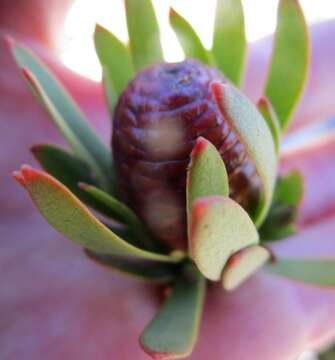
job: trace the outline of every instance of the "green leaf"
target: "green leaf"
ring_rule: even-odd
[[[37,160],[46,171],[57,179],[63,184],[72,192],[88,205],[96,208],[96,204],[90,195],[88,195],[78,187],[78,182],[88,182],[93,184],[97,183],[92,175],[91,177],[91,172],[85,163],[68,152],[54,145],[40,144],[42,145],[36,145],[31,148],[32,153]]]
[[[90,170],[85,163],[65,150],[54,145],[44,144],[39,144],[31,147],[31,150],[34,156],[45,170],[65,185],[73,192],[79,190],[78,186],[78,182],[88,182],[96,185],[96,181],[92,175]],[[83,193],[83,190],[78,192]]]
[[[244,209],[238,204],[230,198],[222,196],[208,196],[197,199],[193,204],[189,240],[189,249],[191,258],[193,259],[201,273],[207,278],[214,281],[220,280],[222,272],[230,256],[240,250],[251,245],[256,245],[258,242],[258,233],[252,221]]]
[[[11,47],[13,55],[18,65],[22,70],[23,75],[35,95],[43,105],[72,148],[78,158],[85,162],[96,175],[101,185],[106,189],[110,188],[111,180],[111,155],[109,150],[102,142],[91,127],[77,105],[59,82],[42,63],[30,50],[14,42]]]
[[[297,104],[303,89],[307,75],[309,56],[309,43],[308,30],[302,10],[297,0],[280,0],[278,11],[277,24],[271,62],[265,88],[265,94],[269,99],[272,104],[279,119],[282,129],[285,130],[289,124],[289,120]]]
[[[289,237],[294,235],[297,231],[297,227],[295,224],[296,214],[296,210],[288,207],[282,206],[274,206],[269,210],[268,216],[266,220],[259,229],[260,238],[262,243],[270,241],[274,241]]]
[[[170,23],[175,32],[184,51],[186,57],[191,58],[197,59],[206,64],[210,64],[208,52],[204,47],[197,33],[187,21],[172,8],[170,8],[169,19],[170,19]]]
[[[78,184],[82,190],[91,197],[99,204],[101,205],[101,208],[105,209],[104,214],[126,225],[135,238],[140,239],[140,243],[147,249],[153,249],[157,248],[151,240],[142,223],[138,218],[134,212],[127,206],[118,200],[107,193],[101,190],[94,186],[82,183]]]
[[[262,242],[269,241],[278,240],[295,234],[297,229],[295,224],[298,213],[298,207],[302,199],[303,193],[303,179],[297,170],[292,172],[283,177],[280,177],[277,182],[275,189],[272,203],[266,219],[259,230],[260,236]]]
[[[134,70],[129,50],[121,41],[105,28],[98,24],[97,23],[94,34],[94,38],[95,48],[99,59],[102,66],[108,70],[108,76],[111,80],[117,96],[124,90],[128,83],[134,77]]]
[[[90,172],[86,164],[71,154],[64,150],[52,145],[36,145],[31,148],[34,155],[44,169],[58,180],[64,185],[82,201],[87,205],[102,214],[127,226],[127,228],[119,229],[115,227],[111,229],[128,242],[136,246],[146,249],[153,249],[152,244],[148,248],[147,236],[142,228],[142,232],[139,226],[134,226],[137,222],[126,221],[122,215],[126,208],[135,219],[136,217],[129,208],[103,191],[98,189],[93,186],[84,185],[83,182],[95,183],[94,179],[90,176]],[[101,200],[94,192],[87,191],[87,188],[94,188],[103,197],[112,198],[112,207],[108,201]]]
[[[113,83],[112,78],[107,67],[103,66],[102,69],[102,80],[104,88],[104,93],[106,101],[107,101],[109,114],[110,114],[110,118],[113,119],[114,113],[114,109],[118,99]]]
[[[182,358],[191,354],[198,335],[199,328],[205,293],[205,280],[191,264],[187,264],[184,274],[179,277],[170,295],[155,317],[143,332],[140,338],[140,343],[144,350],[153,358],[162,360]]]
[[[187,206],[189,217],[191,214],[191,209],[194,201],[200,197],[212,195],[218,195],[229,196],[229,180],[225,165],[219,153],[213,144],[209,141],[202,137],[198,137],[195,145],[191,154],[191,159],[187,173]]]
[[[295,170],[286,175],[279,178],[276,185],[274,196],[274,202],[280,203],[287,206],[295,206],[299,204],[302,200],[304,191],[304,184],[302,175],[297,171]]]
[[[333,347],[319,354],[318,355],[318,359],[321,360],[335,360],[335,347]]]
[[[211,83],[212,91],[219,109],[230,126],[236,133],[244,146],[249,157],[253,160],[263,185],[262,197],[255,215],[254,220],[258,227],[262,223],[269,209],[271,203],[277,172],[277,156],[273,139],[270,131],[264,119],[254,105],[238,90],[234,87],[227,84],[215,83]]]
[[[180,257],[174,256],[163,255],[143,250],[129,244],[115,234],[98,220],[67,188],[54,178],[44,172],[36,170],[28,166],[23,166],[20,171],[14,174],[18,182],[27,190],[35,205],[48,222],[52,226],[63,235],[74,242],[92,251],[103,254],[134,257],[172,263],[180,261]]]
[[[129,40],[129,44],[135,68],[139,70],[149,65],[163,61],[162,48],[161,48],[159,27],[151,0],[126,0],[125,3]]]
[[[269,272],[295,280],[319,286],[335,287],[335,257],[333,258],[316,259],[298,258],[277,258],[273,264],[269,264],[266,268]]]
[[[267,98],[263,96],[258,102],[257,105],[258,109],[267,123],[272,134],[276,149],[277,154],[279,154],[280,146],[280,137],[281,133],[280,124],[278,119],[271,104]]]
[[[259,269],[270,259],[270,253],[266,248],[256,245],[241,250],[230,257],[223,271],[222,280],[222,284],[225,289],[230,291],[235,289],[239,286]]]
[[[243,8],[241,0],[218,0],[217,4],[214,29],[213,46],[212,51],[216,62],[222,71],[231,81],[237,85],[240,84],[243,74],[247,44],[244,19]]]
[[[85,252],[90,259],[112,270],[144,280],[160,283],[167,283],[173,281],[176,277],[179,266],[178,264],[166,263],[144,259],[134,259],[127,257],[114,256],[95,253],[86,249]]]

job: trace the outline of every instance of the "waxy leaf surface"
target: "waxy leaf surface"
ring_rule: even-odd
[[[319,286],[334,287],[335,285],[335,257],[333,258],[316,259],[298,258],[278,258],[275,263],[269,264],[266,268],[269,272],[295,280]]]
[[[244,209],[238,204],[230,198],[222,196],[207,196],[196,200],[193,204],[190,228],[189,245],[190,255],[203,275],[210,280],[217,281],[221,279],[222,272],[227,262],[231,255],[244,248],[258,243],[258,234],[254,224]]]
[[[96,180],[91,174],[91,172],[87,165],[79,159],[65,150],[53,145],[42,144],[33,146],[31,150],[36,159],[47,172],[58,180],[68,188],[72,192],[88,205],[99,211],[97,204],[91,196],[79,188],[78,183],[81,182],[87,182],[91,184],[96,184]]]
[[[130,49],[134,65],[137,70],[141,69],[148,65],[161,62],[163,59],[162,50],[160,40],[160,34],[155,12],[151,0],[126,0],[125,3]]]
[[[188,168],[187,177],[187,206],[189,217],[191,213],[192,204],[197,198],[210,195],[218,195],[229,196],[229,184],[228,175],[223,161],[220,154],[212,143],[204,138],[200,137],[197,140],[195,145],[191,154],[191,160]]]
[[[187,267],[177,281],[171,293],[166,301],[155,317],[143,332],[140,338],[141,345],[146,352],[155,359],[163,360],[183,358],[189,355],[192,351],[197,338],[204,299],[205,291],[205,280],[197,270],[189,263]]]
[[[28,83],[34,94],[43,105],[72,148],[78,158],[87,163],[90,168],[96,175],[100,184],[105,188],[109,188],[111,181],[111,156],[110,151],[101,141],[80,110],[71,97],[64,88],[45,66],[30,50],[19,44],[13,42],[11,49],[18,66],[22,69],[22,73]]]
[[[309,56],[309,43],[308,30],[304,16],[298,0],[280,0],[279,4],[276,29],[272,56],[265,88],[265,94],[269,99],[278,117],[283,131],[287,128],[291,116],[301,95],[307,75]]]
[[[154,249],[155,247],[145,229],[142,223],[138,218],[134,212],[127,206],[118,200],[107,193],[94,186],[88,184],[80,183],[79,185],[81,190],[83,191],[92,198],[100,205],[100,207],[104,209],[104,214],[109,217],[121,222],[126,225],[135,238],[137,238],[139,243],[147,249]]]
[[[199,60],[205,64],[210,64],[210,61],[208,52],[203,45],[197,33],[187,21],[179,14],[173,9],[170,9],[170,23],[176,34],[187,58],[194,58]]]
[[[179,265],[170,263],[166,263],[145,259],[136,259],[128,257],[124,257],[100,254],[95,253],[86,249],[85,252],[90,259],[105,267],[123,274],[133,276],[140,279],[160,283],[167,283],[172,281],[175,279]]]
[[[66,151],[53,145],[37,145],[32,147],[32,151],[35,157],[46,171],[57,179],[82,201],[87,205],[107,217],[118,221],[127,226],[125,229],[119,229],[119,227],[113,227],[113,231],[118,235],[122,234],[121,237],[134,245],[142,248],[149,249],[148,245],[147,235],[136,226],[139,222],[131,210],[119,201],[103,191],[91,185],[84,185],[84,182],[92,184],[96,183],[95,179],[90,176],[90,172],[85,163]],[[125,217],[125,213],[129,214],[126,221]]]
[[[217,3],[215,21],[213,44],[212,50],[216,63],[221,70],[231,81],[237,85],[239,85],[241,81],[243,73],[247,44],[244,19],[243,8],[241,0],[218,0]]]
[[[258,109],[267,123],[272,134],[276,149],[277,154],[279,153],[280,143],[280,132],[281,132],[279,120],[278,119],[271,104],[267,98],[263,97],[258,101],[257,105]]]
[[[224,269],[222,277],[222,284],[225,290],[233,290],[239,286],[253,274],[261,267],[270,259],[270,253],[266,248],[256,245],[241,250],[230,257]]]
[[[254,105],[236,88],[227,84],[213,83],[212,90],[219,109],[224,117],[238,137],[241,142],[246,148],[247,153],[254,163],[263,185],[263,193],[254,220],[257,226],[262,223],[268,211],[272,198],[275,182],[277,170],[277,156],[272,135],[264,119]]]
[[[102,81],[104,89],[104,93],[106,101],[107,101],[108,109],[110,116],[111,119],[113,119],[114,113],[114,109],[118,99],[116,92],[114,88],[112,77],[107,66],[102,66]]]
[[[92,251],[103,254],[135,257],[165,262],[178,262],[181,258],[158,254],[143,250],[129,244],[114,233],[104,225],[61,183],[51,176],[41,171],[32,168],[28,166],[23,166],[20,171],[14,174],[17,180],[28,192],[34,203],[40,212],[50,224],[63,235],[74,242]]]
[[[134,69],[129,51],[125,44],[124,44],[110,32],[108,30],[97,24],[95,29],[94,38],[95,48],[99,59],[102,66],[108,68],[108,75],[110,78],[117,96],[121,93],[134,75]]]

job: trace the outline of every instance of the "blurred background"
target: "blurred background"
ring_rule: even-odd
[[[94,50],[92,36],[96,22],[110,30],[122,40],[127,42],[127,32],[123,0],[75,0],[68,13],[64,25],[63,30],[59,35],[57,47],[64,63],[73,70],[96,81],[100,80],[101,74],[100,66]],[[161,29],[161,35],[164,54],[167,61],[178,61],[183,59],[183,54],[176,38],[168,23],[168,10],[170,5],[187,18],[197,31],[206,47],[210,47],[211,43],[214,15],[216,0],[192,0],[190,5],[190,0],[153,0],[155,8]],[[255,41],[273,32],[276,24],[276,11],[278,0],[243,0],[245,12],[247,37],[250,42]],[[309,24],[335,18],[335,0],[300,0],[306,17]]]
[[[74,0],[68,11],[63,24],[57,24],[57,38],[56,43],[57,51],[63,62],[70,69],[95,81],[100,81],[101,75],[101,69],[94,50],[93,35],[95,24],[99,23],[110,30],[122,40],[127,42],[127,32],[123,0]],[[153,0],[161,29],[161,35],[164,54],[167,61],[178,61],[183,59],[183,54],[174,32],[170,29],[168,21],[168,10],[170,6],[174,8],[189,20],[203,41],[206,47],[210,47],[211,43],[214,15],[216,0]],[[249,42],[254,42],[274,32],[276,22],[277,0],[243,0],[245,12],[247,36]],[[309,25],[335,18],[335,0],[300,0]],[[309,360],[316,359],[315,355],[310,352],[303,353],[298,360]],[[295,142],[297,142],[297,134],[295,134]],[[315,133],[315,127],[310,131]],[[44,0],[47,6],[48,2]]]

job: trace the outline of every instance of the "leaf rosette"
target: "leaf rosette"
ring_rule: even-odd
[[[71,150],[66,150],[47,144],[32,146],[32,152],[45,171],[25,166],[13,175],[27,191],[39,211],[56,230],[83,248],[88,258],[109,269],[171,287],[171,292],[158,314],[141,334],[140,341],[142,348],[155,359],[180,358],[190,355],[196,341],[208,281],[220,282],[225,291],[233,291],[262,267],[273,274],[320,286],[335,286],[334,259],[278,258],[264,242],[281,239],[296,232],[295,219],[302,196],[303,180],[296,171],[279,177],[277,171],[281,135],[288,126],[305,83],[309,53],[308,36],[302,11],[297,0],[280,0],[277,25],[272,56],[263,96],[255,106],[238,88],[243,78],[245,58],[247,48],[243,7],[240,0],[217,0],[212,49],[205,48],[192,24],[172,8],[168,17],[187,58],[193,58],[194,67],[216,67],[215,74],[220,73],[220,79],[215,78],[207,84],[206,91],[216,115],[222,118],[240,147],[244,149],[242,164],[247,159],[256,171],[248,184],[256,184],[259,191],[253,199],[253,209],[249,208],[234,192],[233,172],[230,165],[239,157],[237,152],[228,162],[213,139],[195,130],[183,169],[183,192],[187,247],[181,251],[160,242],[132,203],[123,201],[119,184],[116,157],[100,139],[70,95],[43,63],[24,45],[11,41],[10,46],[14,57],[29,88],[63,135]],[[108,108],[112,117],[120,110],[119,100],[136,74],[163,61],[159,28],[151,0],[126,0],[125,4],[129,39],[129,44],[125,44],[105,28],[97,24],[94,35],[94,43],[103,71],[103,82]],[[157,140],[157,129],[144,129],[137,126],[136,131],[128,136]],[[141,108],[149,108],[157,99],[148,99],[143,103],[137,98]],[[155,187],[158,178],[146,178],[149,187]],[[133,146],[132,154],[138,156],[144,151]],[[164,218],[166,214],[156,211],[155,218]],[[223,136],[214,129],[210,136]],[[129,122],[134,121],[134,113],[129,112]],[[157,166],[156,172],[165,171],[164,166]],[[174,135],[169,127],[166,137]],[[182,148],[182,142],[179,137],[176,141]],[[193,112],[185,112],[188,119]]]

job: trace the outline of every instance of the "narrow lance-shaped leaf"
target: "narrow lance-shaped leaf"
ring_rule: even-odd
[[[160,40],[160,34],[155,12],[151,0],[126,0],[125,3],[127,23],[129,38],[129,43],[134,65],[137,70],[141,69],[146,66],[155,63],[161,62],[163,59],[162,50]]]
[[[119,221],[126,225],[136,238],[140,239],[140,243],[144,244],[146,249],[153,249],[157,248],[151,240],[142,223],[138,218],[134,212],[127,206],[118,200],[107,193],[101,190],[94,186],[88,184],[80,183],[79,186],[84,192],[95,200],[99,204],[106,209],[105,214],[106,215]]]
[[[107,67],[103,66],[102,69],[102,79],[104,90],[105,99],[106,99],[111,120],[112,118],[113,120],[114,113],[114,109],[118,99],[117,96],[113,83],[112,78]]]
[[[140,249],[129,244],[115,234],[90,213],[86,207],[63,185],[53,177],[41,171],[36,170],[28,166],[23,166],[20,171],[15,173],[15,177],[18,181],[28,192],[34,203],[40,212],[50,224],[63,235],[74,242],[92,251],[103,254],[134,257],[165,262],[180,262],[180,257],[174,256],[162,255]]]
[[[276,149],[277,154],[279,153],[280,147],[280,132],[281,134],[280,124],[278,119],[271,104],[267,98],[263,96],[264,97],[261,97],[257,104],[258,109],[267,123],[272,134]]]
[[[256,245],[254,245],[243,249],[236,253],[231,256],[228,261],[223,271],[222,280],[222,284],[225,290],[233,290],[239,286],[253,274],[270,259],[270,252],[266,248]]]
[[[162,360],[182,358],[190,355],[192,351],[198,335],[199,328],[205,293],[205,280],[191,264],[187,264],[183,274],[178,279],[171,293],[165,303],[151,322],[145,329],[140,338],[140,343],[143,348],[152,358]]]
[[[254,163],[263,186],[262,193],[262,198],[260,199],[258,208],[254,217],[255,224],[259,226],[263,221],[269,209],[271,202],[276,178],[277,168],[277,156],[273,139],[270,131],[264,119],[254,105],[236,88],[227,84],[215,83],[211,83],[212,91],[219,109],[225,119],[236,134],[241,142],[245,147],[248,155]]]
[[[210,61],[208,52],[203,45],[198,35],[192,27],[182,16],[177,13],[174,9],[170,8],[169,19],[170,19],[170,23],[175,32],[184,51],[185,55],[189,58],[193,58],[197,59],[206,64],[210,64]]]
[[[315,259],[311,258],[277,258],[273,264],[269,264],[266,268],[269,272],[295,280],[319,286],[334,287],[335,285],[335,257],[333,258]]]
[[[243,74],[247,44],[244,19],[243,8],[241,0],[218,0],[217,4],[214,29],[213,46],[212,51],[216,62],[222,71],[231,81],[237,85],[240,84]]]
[[[134,74],[134,70],[130,54],[128,48],[121,41],[105,28],[98,24],[95,27],[94,38],[95,48],[99,59],[102,66],[108,69],[108,75],[110,78],[117,96],[122,92]]]
[[[87,205],[107,217],[120,222],[124,225],[129,223],[124,221],[124,216],[122,216],[122,209],[127,208],[131,212],[125,205],[101,190],[97,189],[97,191],[105,196],[114,200],[112,207],[109,203],[103,201],[84,189],[80,184],[85,183],[95,184],[95,180],[90,176],[90,172],[87,166],[82,161],[66,151],[53,145],[35,145],[31,149],[35,157],[41,165],[49,174],[53,176],[63,184],[82,201]],[[122,233],[121,237],[136,246],[147,249],[147,242],[140,241],[144,239],[144,233],[132,226],[132,234],[129,234],[128,226],[126,229],[118,229],[117,234]],[[94,188],[94,186],[86,186]],[[116,232],[116,228],[112,231]]]
[[[104,145],[89,124],[83,114],[70,96],[63,87],[35,55],[29,50],[23,46],[13,42],[11,45],[12,52],[17,63],[22,70],[23,75],[33,90],[34,95],[37,96],[48,112],[54,122],[63,134],[77,156],[82,160],[87,163],[90,168],[96,175],[101,185],[105,188],[109,188],[111,180],[111,157],[109,149]]]
[[[265,94],[269,99],[275,110],[283,130],[287,128],[291,116],[301,95],[307,74],[309,55],[309,42],[307,25],[301,8],[299,4],[298,0],[280,0],[278,11],[277,25],[271,62],[265,88]]]
[[[88,250],[84,250],[89,258],[99,264],[123,274],[133,276],[140,279],[160,283],[167,283],[174,280],[180,267],[179,264],[168,263],[144,259],[135,259],[127,257],[114,256],[110,255],[98,254]]]
[[[68,152],[54,145],[41,144],[39,145],[35,145],[30,149],[37,160],[46,171],[57,179],[84,202],[88,204],[91,198],[83,190],[79,189],[78,182],[86,182],[95,184],[96,180],[92,177],[89,169],[85,163]]]
[[[212,195],[218,195],[229,196],[229,181],[225,165],[219,153],[213,144],[201,136],[197,140],[195,145],[191,154],[191,159],[187,173],[187,206],[188,216],[190,217],[193,203],[197,198]]]
[[[238,204],[230,198],[222,196],[209,196],[200,198],[193,202],[189,241],[189,247],[190,255],[196,264],[201,273],[207,278],[214,281],[220,280],[222,272],[230,256],[240,250],[244,248],[258,243],[258,233],[252,221],[244,209]]]
[[[148,237],[136,216],[127,206],[103,191],[91,185],[83,184],[86,183],[95,184],[95,180],[90,176],[90,172],[85,163],[66,151],[53,145],[35,145],[31,149],[35,157],[41,165],[49,174],[53,176],[63,184],[82,201],[87,205],[107,217],[122,223],[126,228],[119,229],[114,226],[113,230],[118,235],[122,234],[121,237],[134,245],[149,250],[153,249],[153,245],[149,242]],[[109,201],[105,201],[105,198],[112,199]],[[129,214],[126,220],[125,213]],[[97,191],[100,196],[96,196]]]

